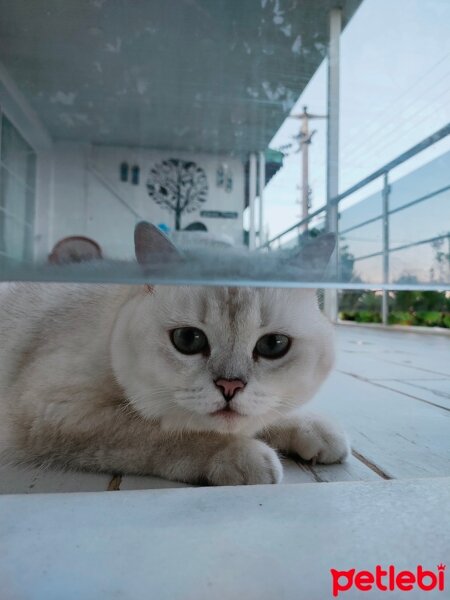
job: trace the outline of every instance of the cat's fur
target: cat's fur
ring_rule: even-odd
[[[297,410],[312,397],[329,372],[333,362],[333,330],[319,310],[314,290],[302,289],[92,285],[60,284],[1,284],[0,289],[0,450],[4,459],[105,472],[151,474],[175,480],[223,485],[280,482],[283,470],[276,450],[327,463],[343,460],[349,450],[345,435],[324,419]],[[211,349],[210,356],[181,354],[173,347],[168,331],[181,326],[196,326],[207,335]],[[285,357],[275,360],[253,358],[255,343],[265,332],[290,335],[293,344]],[[244,380],[248,385],[233,398],[231,405],[241,416],[232,419],[210,414],[224,407],[225,400],[213,382],[219,378]],[[136,238],[137,257],[144,263],[155,249],[173,257],[174,253],[150,228],[144,228]]]

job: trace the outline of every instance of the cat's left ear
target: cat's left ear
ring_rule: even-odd
[[[336,235],[333,233],[326,233],[311,239],[300,247],[296,253],[289,260],[289,264],[294,264],[302,269],[306,278],[313,279],[322,276],[327,266],[336,245]]]
[[[140,265],[145,265],[168,262],[173,262],[181,260],[181,255],[169,239],[156,227],[148,222],[142,221],[136,225],[134,235],[136,259]]]

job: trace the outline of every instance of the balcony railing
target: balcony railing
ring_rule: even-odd
[[[450,287],[450,151],[403,176],[392,181],[391,172],[449,135],[450,128],[448,124],[332,199],[328,206],[324,205],[276,236],[259,248],[266,249],[293,247],[301,242],[305,235],[316,235],[326,229],[327,213],[332,207],[338,206],[338,271],[336,280],[347,288],[352,283],[359,289],[365,284],[371,285],[378,284],[384,287],[407,282],[415,286],[432,287],[441,286],[446,288]],[[361,192],[370,185],[372,189],[361,199]]]

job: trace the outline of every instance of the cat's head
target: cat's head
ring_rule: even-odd
[[[161,420],[163,427],[172,430],[236,432],[252,433],[279,420],[311,398],[325,378],[331,368],[334,356],[332,327],[319,310],[315,291],[310,289],[182,286],[155,286],[142,290],[123,307],[116,325],[112,341],[113,364],[117,377],[134,408],[145,417]],[[176,249],[155,229],[147,227],[137,233],[137,259],[145,262],[154,251],[176,259]],[[328,248],[320,260],[326,265],[332,245],[320,243],[318,252]]]

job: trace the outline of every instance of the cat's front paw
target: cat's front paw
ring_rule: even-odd
[[[266,444],[256,439],[243,438],[234,440],[221,450],[211,457],[207,477],[209,482],[214,485],[240,485],[263,484],[272,484],[281,482],[283,472],[281,463],[276,452]]]
[[[289,451],[297,455],[306,460],[326,464],[334,463],[343,461],[349,455],[349,443],[346,435],[341,429],[322,416],[308,414],[298,418],[293,426],[290,437]]]

